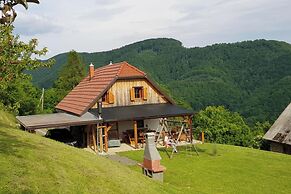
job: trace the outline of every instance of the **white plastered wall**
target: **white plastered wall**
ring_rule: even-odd
[[[123,136],[123,132],[125,132],[127,130],[133,130],[133,121],[120,121],[119,123],[118,121],[119,137],[122,138]],[[159,119],[147,119],[145,120],[144,121],[144,127],[148,127],[148,129],[153,130],[157,130],[159,126]]]

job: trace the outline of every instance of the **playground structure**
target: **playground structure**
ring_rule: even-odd
[[[194,149],[197,155],[199,155],[199,154],[195,145],[193,142],[192,123],[192,119],[190,118],[182,120],[170,120],[166,118],[162,118],[161,120],[160,118],[160,127],[157,131],[158,135],[157,136],[156,145],[159,146],[163,146],[165,147],[165,151],[170,159],[171,158],[172,158],[174,153],[179,151],[175,148],[180,144],[178,143],[182,143],[186,145],[186,149],[187,153],[191,154]],[[173,148],[170,154],[167,149],[169,147]]]

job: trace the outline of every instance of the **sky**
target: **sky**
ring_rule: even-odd
[[[22,40],[26,41],[32,38],[38,38],[40,47],[48,47],[49,51],[46,57],[51,57],[57,54],[69,51],[73,49],[79,52],[97,52],[111,50],[139,41],[152,38],[173,38],[182,42],[183,46],[188,47],[201,47],[218,43],[229,43],[247,40],[264,39],[280,40],[291,43],[291,4],[290,0],[88,0],[84,1],[76,0],[40,0],[40,5],[30,4],[27,11],[20,5],[15,7],[18,15],[14,24],[15,28],[15,33],[19,34]]]

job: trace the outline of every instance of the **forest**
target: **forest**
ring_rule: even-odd
[[[107,64],[111,61],[115,62],[126,61],[136,66],[144,71],[172,96],[178,103],[197,112],[202,109],[208,106],[223,106],[232,111],[240,113],[246,120],[249,124],[253,125],[258,121],[262,122],[267,121],[273,122],[288,104],[291,96],[291,45],[284,42],[268,40],[259,40],[225,44],[216,44],[205,47],[186,48],[178,40],[162,38],[164,39],[151,39],[139,42],[117,49],[105,52],[87,53],[78,53],[86,70],[91,62],[97,67]],[[51,88],[57,79],[62,69],[67,63],[68,53],[64,53],[53,57],[55,64],[50,68],[44,67],[31,71],[27,72],[32,75],[33,84],[41,88]]]

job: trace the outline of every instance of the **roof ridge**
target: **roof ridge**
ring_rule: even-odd
[[[123,68],[124,64],[122,63],[120,66],[120,67],[116,75],[118,78],[121,71]]]
[[[145,75],[147,74],[136,67],[132,65],[125,61],[122,62],[124,63],[131,68],[143,74],[144,75]]]

